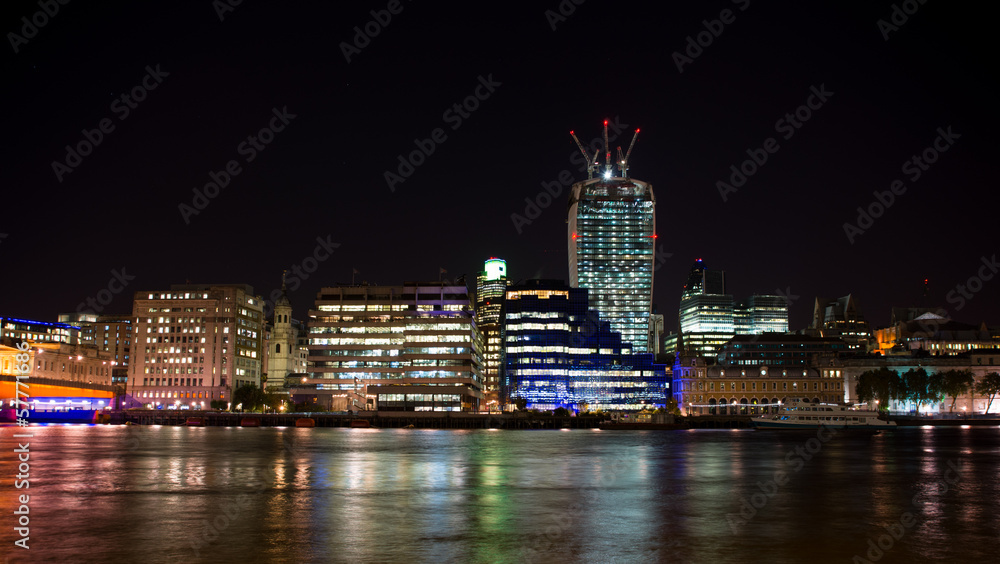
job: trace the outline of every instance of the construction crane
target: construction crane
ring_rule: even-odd
[[[592,179],[594,170],[597,168],[600,149],[597,149],[593,158],[591,159],[584,147],[575,134],[574,131],[570,131],[571,136],[576,143],[587,164],[588,179]]]
[[[604,175],[605,179],[610,178],[612,169],[611,160],[611,153],[609,145],[607,128],[608,124],[608,120],[605,120],[604,123],[603,133],[604,147],[606,155],[605,166],[605,171]]]
[[[597,148],[593,157],[590,157],[585,148],[573,131],[569,132],[587,163],[587,167],[588,179],[592,179],[595,170],[599,169],[599,158],[601,149]],[[622,178],[628,178],[628,160],[634,147],[640,129],[636,129],[633,137],[627,151],[623,155],[621,147],[617,147],[618,166]],[[610,179],[616,166],[612,164],[608,133],[608,121],[604,120],[603,136],[605,159],[603,178]]]
[[[621,148],[619,145],[618,150],[619,168],[622,178],[628,178],[628,160],[636,141],[640,129],[636,129],[632,140],[624,157],[622,155]]]

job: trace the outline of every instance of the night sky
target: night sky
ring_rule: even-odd
[[[386,26],[369,24],[390,2],[270,3],[248,0],[219,16],[220,2],[68,3],[23,42],[13,38],[40,8],[36,2],[4,3],[3,217],[0,226],[0,314],[52,321],[108,287],[116,270],[134,278],[102,312],[130,313],[133,292],[178,283],[249,283],[265,297],[280,285],[282,269],[311,267],[318,237],[340,245],[290,292],[296,318],[304,318],[320,286],[355,280],[381,284],[467,275],[471,281],[490,255],[507,259],[510,278],[567,278],[566,188],[519,232],[511,216],[526,213],[525,198],[547,203],[541,187],[567,170],[575,181],[584,179],[570,129],[586,143],[599,136],[605,118],[623,125],[615,146],[627,147],[633,130],[642,128],[631,158],[631,176],[652,183],[657,199],[657,230],[662,262],[655,275],[654,302],[673,328],[682,285],[695,258],[726,272],[731,294],[792,292],[791,328],[807,325],[815,297],[854,294],[871,322],[887,325],[891,306],[923,305],[923,280],[930,279],[930,305],[942,305],[960,322],[1000,321],[1000,278],[972,284],[981,289],[961,306],[951,291],[976,275],[996,252],[997,94],[994,23],[981,5],[909,1],[886,39],[877,21],[892,23],[893,3],[722,1],[655,4],[588,0],[578,6],[554,0],[519,3],[401,3]],[[719,186],[771,137],[777,147],[737,191],[720,194]],[[844,229],[898,178],[905,190],[861,233]],[[384,173],[398,173],[399,161],[441,128],[431,154],[391,191]],[[195,206],[193,188],[201,189],[232,162],[239,170],[221,192]],[[110,129],[88,155],[68,166],[66,145],[77,146],[103,122]],[[925,171],[911,164],[950,126],[953,136]],[[690,37],[708,43],[705,21],[721,33],[677,69]],[[779,120],[811,101],[814,107],[796,129]],[[273,124],[279,129],[259,151],[247,139]],[[464,118],[451,107],[478,92],[481,96]],[[353,45],[366,24],[378,33]]]

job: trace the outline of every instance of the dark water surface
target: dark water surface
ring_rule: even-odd
[[[12,434],[25,430],[5,427],[0,480],[0,553],[11,562],[115,563],[120,562],[707,562],[862,562],[960,561],[997,562],[1000,547],[1000,428],[965,429],[919,428],[872,434],[838,433],[824,443],[812,432],[698,431],[495,431],[97,426],[49,426],[30,429],[30,489],[14,489],[16,466]],[[18,493],[30,496],[30,552],[13,546]]]

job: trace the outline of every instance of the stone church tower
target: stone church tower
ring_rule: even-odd
[[[275,303],[273,325],[269,342],[267,384],[267,389],[280,389],[284,388],[288,375],[296,372],[296,360],[298,356],[297,332],[292,323],[292,308],[287,296],[287,290],[283,273],[282,282],[282,294]]]

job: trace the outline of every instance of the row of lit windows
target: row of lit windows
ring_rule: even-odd
[[[322,305],[318,306],[318,310],[322,312],[336,312],[340,311],[349,312],[376,311],[448,311],[461,312],[465,310],[467,306],[459,304],[372,304],[368,305]]]
[[[145,321],[147,324],[152,323],[184,323],[188,324],[197,323],[204,323],[208,321],[205,317],[167,317],[156,317],[158,318],[147,317]]]
[[[148,295],[148,299],[159,299],[163,300],[172,299],[207,299],[210,295],[207,293],[198,294],[194,293],[150,293]]]
[[[204,384],[202,378],[143,378],[143,386],[161,386],[161,382],[163,386],[203,386]]]
[[[387,401],[403,402],[406,401],[413,402],[417,401],[428,402],[460,402],[461,396],[457,394],[380,394],[378,398],[380,402]]]
[[[157,354],[166,354],[189,353],[198,353],[200,348],[195,346],[189,347],[172,347],[145,347],[146,354],[156,353]],[[199,352],[205,353],[206,349],[205,347],[201,347]]]
[[[375,334],[402,333],[405,331],[405,327],[401,325],[393,326],[385,326],[361,325],[359,326],[318,327],[311,331],[311,334]]]
[[[147,367],[144,368],[144,374],[204,374],[204,367],[157,367]],[[222,367],[222,374],[227,374],[227,367]]]
[[[592,370],[571,368],[561,369],[521,369],[510,372],[511,377],[538,376],[555,377],[560,376],[570,378],[577,382],[587,379],[598,381],[602,379],[619,378],[632,378],[651,377],[655,376],[655,371],[629,370],[612,370],[606,367]],[[616,385],[632,385],[627,381],[616,382]]]
[[[570,331],[570,326],[566,323],[534,323],[524,322],[526,323],[512,324],[508,324],[506,328],[508,332],[527,330],[543,330]]]
[[[506,321],[518,320],[523,318],[535,320],[538,319],[560,319],[565,317],[565,314],[558,312],[527,312],[523,313],[511,312],[506,317]],[[574,316],[570,316],[570,320],[574,320]]]
[[[609,355],[617,353],[613,348],[603,348],[597,349],[593,348],[573,347],[568,347],[564,345],[545,345],[541,346],[533,345],[523,345],[521,346],[511,346],[507,347],[506,351],[508,355],[516,355],[526,353],[562,353],[572,355],[577,355],[602,354]],[[513,342],[517,342],[516,338],[512,336],[508,336],[508,341]]]
[[[420,366],[467,366],[471,364],[471,360],[451,359],[413,359],[408,361],[337,361],[321,362],[320,366],[327,368],[406,368]]]
[[[310,346],[350,346],[354,345],[367,346],[389,345],[400,346],[407,342],[418,343],[469,343],[471,340],[469,335],[444,335],[430,336],[412,335],[407,337],[381,338],[346,337],[338,338],[314,338],[310,339]]]
[[[464,371],[422,370],[409,370],[402,372],[360,372],[352,371],[346,372],[337,370],[325,372],[318,378],[341,379],[349,380],[356,378],[360,380],[379,379],[413,379],[454,378],[468,378],[471,376],[478,379],[478,375],[472,372]]]
[[[682,388],[685,391],[704,391],[704,382],[684,382]],[[841,382],[823,382],[822,390],[841,390]],[[801,388],[798,382],[791,382],[791,391],[805,391],[809,389],[808,382],[802,382]],[[708,382],[708,391],[712,392],[716,391],[716,382]],[[781,382],[781,391],[789,391],[789,382]],[[750,382],[750,391],[757,391],[758,387],[758,382]],[[729,382],[729,391],[736,391],[737,382]],[[740,391],[747,391],[747,382],[739,382]],[[760,391],[767,391],[767,382],[760,382]],[[778,382],[771,382],[771,391],[778,391]],[[812,382],[812,391],[819,391],[819,382]],[[726,383],[719,383],[718,390],[722,392],[726,391]]]
[[[82,374],[87,372],[85,367],[71,363],[70,366],[70,374]],[[37,360],[37,369],[48,371],[50,363],[49,361]],[[4,374],[13,374],[9,360],[4,362]],[[102,366],[98,366],[97,375],[107,375],[110,371]],[[89,375],[94,375],[94,370],[95,366],[89,365]],[[56,361],[51,362],[51,370],[56,371]],[[66,372],[66,363],[61,363],[61,372]]]
[[[151,398],[155,399],[159,398],[166,399],[189,399],[205,398],[209,397],[209,393],[200,391],[196,392],[176,392],[163,392],[158,391],[154,392],[142,392],[141,398]],[[220,397],[224,398],[224,391]]]

